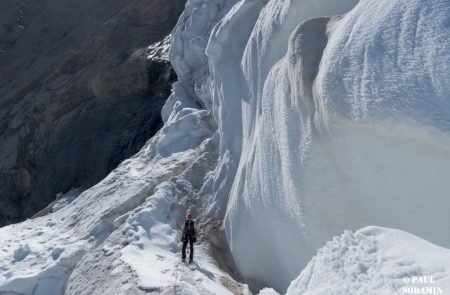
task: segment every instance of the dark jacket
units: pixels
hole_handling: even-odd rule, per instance
[[[184,225],[183,228],[183,240],[192,240],[196,239],[196,234],[195,221],[193,220],[186,220]]]

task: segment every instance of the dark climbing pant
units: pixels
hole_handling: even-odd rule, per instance
[[[186,257],[186,248],[189,241],[190,248],[190,250],[189,259],[192,260],[193,258],[193,251],[194,253],[193,244],[193,240],[189,238],[183,240],[182,255],[182,257],[183,261]]]

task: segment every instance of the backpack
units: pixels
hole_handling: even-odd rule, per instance
[[[184,228],[184,232],[186,236],[194,236],[195,232],[195,222],[193,221],[186,220]]]

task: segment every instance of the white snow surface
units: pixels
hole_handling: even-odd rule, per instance
[[[214,146],[211,141],[211,118],[205,110],[185,109],[172,117],[158,134],[134,157],[125,161],[100,183],[73,199],[74,191],[70,192],[51,205],[52,213],[17,224],[1,228],[2,246],[0,253],[0,294],[33,294],[37,295],[70,294],[142,294],[150,292],[165,294],[217,294],[249,293],[248,287],[236,282],[227,274],[220,270],[216,262],[211,258],[207,238],[200,236],[195,255],[195,264],[188,266],[180,263],[180,230],[187,209],[195,213],[202,212],[198,194],[204,175],[214,165]]]
[[[125,161],[100,183],[74,198],[73,191],[54,204],[50,214],[0,229],[0,294],[138,294],[152,292],[167,294],[250,294],[249,287],[236,281],[224,271],[233,264],[222,265],[227,257],[214,257],[211,243],[212,224],[223,223],[232,261],[242,280],[256,290],[266,286],[259,294],[289,293],[301,294],[397,294],[404,276],[432,275],[438,286],[450,292],[448,261],[450,242],[449,200],[450,181],[450,1],[441,0],[188,0],[185,10],[171,36],[169,58],[179,78],[162,111],[164,126],[135,156]],[[187,209],[193,211],[202,232],[196,250],[196,264],[189,267],[179,263],[180,231]]]
[[[448,294],[450,290],[450,251],[430,243],[420,238],[399,230],[376,227],[366,227],[354,233],[347,231],[327,243],[308,264],[302,272],[291,284],[286,295],[305,294],[317,295],[358,294]]]

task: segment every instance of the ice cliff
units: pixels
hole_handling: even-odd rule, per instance
[[[0,230],[12,237],[0,259],[7,266],[0,281],[0,290],[19,290],[17,280],[25,275],[32,278],[29,285],[47,290],[36,278],[53,278],[39,269],[63,267],[67,275],[59,290],[76,295],[88,285],[92,293],[118,290],[122,292],[199,293],[250,293],[247,283],[253,291],[267,286],[291,294],[349,294],[353,293],[398,294],[405,285],[401,278],[424,275],[433,276],[442,289],[450,287],[449,252],[450,242],[448,212],[449,208],[450,174],[450,50],[450,2],[441,0],[364,0],[358,1],[244,0],[240,1],[190,0],[172,35],[169,57],[179,79],[162,111],[164,127],[136,156],[124,162],[103,181],[51,215]],[[200,268],[187,273],[177,262],[179,230],[186,209],[193,209],[203,230],[199,250]],[[24,237],[53,251],[59,242],[68,246],[55,257],[29,243],[19,248],[19,228],[30,230]],[[214,249],[222,231],[230,251],[227,257],[220,257]],[[47,228],[53,223],[66,228],[55,233]],[[275,290],[265,289],[260,294],[275,294]]]

